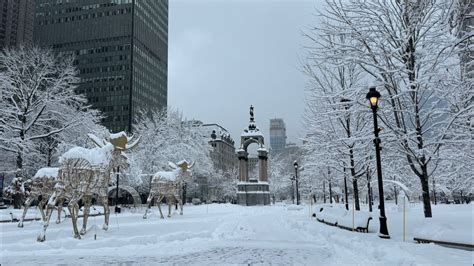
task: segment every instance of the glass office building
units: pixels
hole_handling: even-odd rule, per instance
[[[76,92],[85,94],[92,105],[103,112],[105,116],[103,123],[111,131],[131,130],[134,121],[140,112],[161,109],[167,106],[168,31],[168,0],[36,0],[36,13],[34,35],[35,42],[41,46],[52,47],[55,51],[75,55],[74,63],[80,73],[81,83]]]
[[[35,0],[0,0],[0,48],[24,46],[31,45],[33,40],[33,28],[35,4]]]
[[[285,148],[286,144],[286,127],[283,119],[277,118],[275,119],[270,119],[270,141],[271,151],[274,153],[282,152]]]

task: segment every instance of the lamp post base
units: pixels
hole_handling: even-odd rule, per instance
[[[380,216],[379,218],[380,224],[380,229],[378,235],[380,238],[389,239],[390,239],[390,234],[389,236],[386,220],[387,222],[387,218],[385,217]]]

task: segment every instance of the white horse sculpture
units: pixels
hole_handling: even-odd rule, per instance
[[[42,220],[45,221],[46,217],[43,209],[49,198],[53,193],[55,189],[55,186],[57,183],[58,172],[59,168],[54,168],[46,167],[38,170],[33,178],[25,182],[25,184],[28,184],[30,189],[28,196],[25,202],[24,209],[23,213],[18,224],[18,227],[23,227],[23,222],[27,212],[31,204],[35,200],[39,200],[38,207],[42,217]],[[57,224],[61,222],[61,217],[62,205],[65,199],[59,199],[58,204],[58,217],[56,221]]]
[[[164,218],[161,208],[160,204],[163,198],[166,198],[169,208],[169,212],[168,217],[171,217],[171,210],[173,203],[178,202],[180,209],[180,215],[183,215],[183,202],[182,198],[183,192],[183,186],[186,179],[190,177],[190,173],[189,169],[193,168],[194,163],[189,164],[186,160],[182,160],[176,164],[170,162],[169,165],[175,170],[171,171],[161,171],[156,173],[153,177],[151,183],[150,192],[149,196],[147,200],[147,208],[145,213],[143,219],[147,218],[148,211],[150,210],[154,196],[157,203],[161,218]]]
[[[133,137],[129,137],[123,132],[110,135],[110,141],[101,140],[93,135],[88,135],[98,147],[93,149],[88,149],[80,147],[76,147],[71,149],[62,155],[60,159],[61,166],[59,172],[59,181],[56,186],[56,190],[48,201],[47,216],[43,226],[43,229],[38,237],[37,241],[44,241],[46,232],[51,214],[50,207],[54,206],[56,202],[59,198],[64,198],[69,200],[68,208],[70,212],[73,227],[74,237],[80,239],[80,234],[86,234],[87,223],[93,194],[98,194],[104,208],[104,215],[105,220],[102,229],[107,230],[108,228],[110,212],[108,202],[107,191],[111,174],[116,168],[124,169],[128,167],[127,158],[122,152],[133,147],[139,142],[140,138],[138,138],[129,145]],[[79,233],[77,226],[78,213],[79,209],[78,202],[83,198],[84,207],[83,227]]]

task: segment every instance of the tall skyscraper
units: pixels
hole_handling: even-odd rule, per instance
[[[9,47],[17,47],[21,45],[31,45],[33,40],[34,15],[35,7],[35,0],[0,0],[0,48]]]
[[[277,118],[275,119],[270,119],[270,144],[272,152],[280,152],[284,150],[286,145],[286,127],[283,119]]]
[[[168,0],[37,0],[34,39],[40,46],[51,47],[56,51],[75,55],[75,64],[80,72],[81,83],[77,90],[78,93],[85,93],[90,103],[104,113],[106,117],[102,123],[113,131],[132,130],[132,125],[137,116],[141,111],[158,110],[167,107],[168,32]]]

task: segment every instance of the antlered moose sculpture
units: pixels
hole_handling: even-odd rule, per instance
[[[29,185],[30,190],[28,196],[24,205],[24,210],[17,227],[23,227],[23,222],[27,212],[31,204],[35,200],[39,200],[38,207],[42,217],[42,220],[45,221],[46,217],[43,209],[49,198],[54,192],[57,181],[58,174],[59,168],[54,168],[46,167],[38,170],[33,178],[24,183]],[[58,217],[55,223],[60,223],[61,219],[61,215],[62,207],[64,199],[59,199],[58,204]]]
[[[119,133],[110,135],[109,141],[101,140],[95,136],[90,134],[88,136],[98,147],[92,149],[88,149],[80,147],[75,147],[69,150],[60,157],[59,180],[55,191],[48,201],[47,216],[37,240],[41,242],[45,240],[45,235],[51,214],[51,208],[59,198],[64,198],[68,200],[68,208],[70,212],[73,227],[74,237],[80,239],[80,235],[86,233],[88,216],[91,204],[92,195],[97,193],[103,205],[105,219],[102,229],[108,230],[110,209],[109,211],[107,192],[111,174],[116,168],[124,169],[128,167],[127,157],[122,152],[132,148],[139,142],[140,137],[132,141],[133,137],[127,137],[124,131]],[[77,223],[79,207],[78,202],[83,198],[84,208],[83,226],[80,232],[77,227]]]
[[[161,208],[160,204],[163,198],[166,198],[166,202],[168,203],[169,209],[168,217],[171,217],[171,209],[174,202],[178,202],[180,209],[180,215],[184,214],[183,213],[183,202],[182,198],[183,192],[183,186],[186,180],[186,179],[190,178],[190,173],[189,169],[193,168],[194,163],[189,164],[186,160],[182,160],[176,164],[170,162],[169,165],[175,170],[171,171],[161,171],[156,173],[153,177],[151,183],[150,192],[149,196],[147,200],[147,208],[145,213],[142,219],[146,219],[148,212],[151,207],[154,198],[156,197],[156,200],[160,214],[162,220],[164,217]]]

